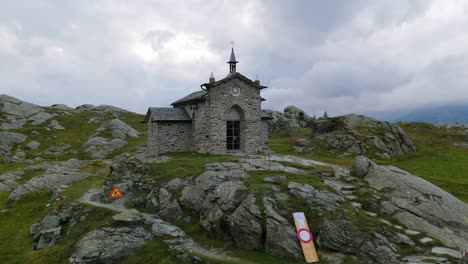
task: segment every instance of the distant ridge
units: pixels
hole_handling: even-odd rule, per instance
[[[442,122],[447,123],[451,123],[468,124],[468,104],[459,104],[455,105],[448,105],[432,107],[428,107],[420,108],[412,110],[395,112],[385,113],[367,113],[367,115],[375,118],[380,120],[384,120],[390,122],[423,122],[431,124],[436,123]]]

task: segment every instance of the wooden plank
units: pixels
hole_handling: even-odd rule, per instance
[[[297,212],[293,213],[294,223],[295,221],[296,230],[298,233],[298,238],[300,241],[305,260],[308,263],[315,263],[319,261],[319,259],[312,239],[311,238],[309,242],[306,242],[309,240],[306,233],[310,232],[305,216],[303,212]],[[303,236],[301,236],[304,240],[299,239],[299,231],[303,232]],[[308,231],[304,232],[304,229]]]

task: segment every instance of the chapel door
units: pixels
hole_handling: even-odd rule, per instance
[[[230,150],[239,150],[240,148],[240,121],[227,121],[227,134],[226,132],[227,138],[227,149]]]

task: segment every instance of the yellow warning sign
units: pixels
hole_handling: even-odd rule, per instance
[[[111,193],[109,194],[109,198],[114,199],[121,198],[123,197],[123,193],[121,191],[118,187],[119,186],[115,186]]]
[[[293,214],[294,220],[297,232],[297,236],[300,241],[304,256],[307,263],[313,263],[319,261],[317,253],[313,242],[313,238],[312,234],[309,229],[305,216],[303,212],[297,212]]]

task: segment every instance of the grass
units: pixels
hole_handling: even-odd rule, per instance
[[[443,189],[449,192],[466,203],[468,202],[468,162],[468,148],[463,148],[452,146],[456,142],[468,142],[468,135],[456,132],[440,129],[424,123],[400,123],[399,125],[406,131],[408,135],[413,141],[417,149],[417,153],[410,153],[396,157],[384,163],[390,164],[401,168],[413,174],[421,177],[433,183]]]
[[[170,157],[170,160],[168,162],[160,163],[151,163],[146,165],[153,169],[153,172],[146,176],[156,180],[156,185],[162,184],[162,183],[171,179],[179,177],[184,178],[190,176],[197,176],[203,172],[205,164],[215,162],[224,162],[236,160],[236,158],[231,156],[225,156],[205,154],[194,153],[184,152],[180,152],[176,153],[171,153],[166,155]]]
[[[89,189],[95,187],[102,186],[105,177],[108,173],[108,165],[101,162],[94,162],[83,166],[81,170],[92,173],[93,175],[81,181],[72,184],[61,194],[65,199],[54,203],[47,207],[45,206],[50,202],[51,192],[44,192],[25,195],[18,200],[12,203],[6,203],[10,193],[0,193],[0,214],[0,233],[3,238],[9,238],[0,241],[0,256],[2,256],[2,263],[67,263],[74,243],[84,234],[96,228],[110,219],[110,215],[115,214],[106,209],[96,208],[94,212],[88,217],[87,221],[80,223],[73,227],[68,235],[63,235],[57,246],[45,250],[35,251],[31,250],[32,240],[29,231],[30,225],[41,221],[43,217],[55,209],[61,206],[75,201],[80,197]]]
[[[27,182],[34,177],[38,176],[42,174],[47,170],[45,169],[37,169],[39,170],[30,171],[25,173],[22,177],[23,178],[18,179],[16,182],[20,184],[23,184]]]
[[[310,140],[310,133],[309,129],[299,128],[294,128],[296,129],[291,129],[287,136],[281,135],[271,135],[269,139],[269,147],[275,152],[285,155],[293,155],[309,159],[319,160],[324,162],[347,166],[351,166],[354,160],[353,158],[338,158],[336,154],[332,153],[324,146],[323,146],[317,142],[312,142],[313,150],[309,153],[299,153],[294,151],[293,148],[296,140],[300,138],[305,138]]]
[[[460,132],[440,129],[428,124],[422,123],[400,123],[399,126],[404,129],[407,134],[416,146],[417,152],[394,157],[389,160],[375,160],[378,164],[387,165],[393,165],[401,168],[415,175],[427,180],[445,190],[464,202],[468,202],[468,163],[468,148],[463,148],[452,146],[456,142],[468,142],[468,136]],[[286,155],[294,155],[302,157],[345,166],[352,166],[354,158],[339,158],[316,142],[312,142],[314,149],[311,154],[304,154],[296,153],[293,149],[296,139],[301,138],[309,138],[309,132],[305,129],[294,129],[286,136],[272,135],[269,140],[271,149],[278,153]],[[358,127],[359,131],[365,134],[379,133],[379,131],[368,131]]]

